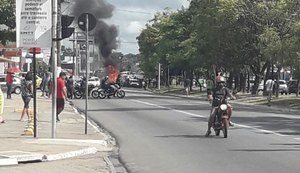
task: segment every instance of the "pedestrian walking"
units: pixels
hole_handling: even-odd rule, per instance
[[[59,116],[60,113],[64,110],[65,100],[67,100],[67,93],[66,89],[67,91],[65,84],[66,73],[62,72],[60,72],[59,77],[57,79],[57,101],[56,99],[57,103],[57,111],[56,118],[57,122],[60,121]]]
[[[186,92],[186,96],[189,96],[190,86],[191,82],[190,79],[185,79],[184,82],[184,87]]]
[[[6,76],[6,80],[7,92],[7,99],[11,99],[12,86],[13,82],[13,77],[12,73],[8,72]]]
[[[25,79],[22,79],[21,84],[21,93],[22,99],[24,103],[24,105],[20,119],[20,121],[24,121],[24,118],[26,112],[28,122],[29,121],[31,121],[31,118],[29,114],[29,105],[30,101],[33,96],[33,88],[32,83],[33,77],[31,72],[28,72],[25,77]]]
[[[42,84],[42,93],[41,97],[44,97],[45,96],[49,98],[50,97],[49,90],[49,84],[51,76],[50,77],[50,72],[46,72],[43,77],[42,82],[43,86]]]
[[[268,106],[271,106],[271,100],[273,92],[274,82],[274,81],[270,76],[269,78],[266,82],[265,86],[267,94],[268,94],[267,98],[268,102]]]

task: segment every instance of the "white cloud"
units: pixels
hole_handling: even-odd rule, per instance
[[[136,34],[136,35],[140,33],[143,28],[144,25],[140,22],[136,21],[131,21],[130,20],[129,25],[126,29],[126,33],[127,32],[130,34]]]

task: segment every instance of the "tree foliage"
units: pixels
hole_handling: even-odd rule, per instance
[[[16,26],[15,17],[15,0],[0,0],[0,25],[3,25],[8,29],[0,30],[0,42],[5,45],[8,41],[15,41],[16,35],[15,37],[15,32],[14,30]]]
[[[247,0],[190,0],[190,6],[186,9],[182,9],[175,12],[166,11],[156,15],[153,21],[148,23],[146,27],[138,38],[143,65],[144,69],[159,62],[163,64],[170,63],[172,67],[185,71],[190,72],[194,75],[202,71],[209,71],[214,66],[233,77],[246,76],[255,75],[255,89],[264,76],[267,69],[267,76],[271,72],[271,68],[276,67],[278,72],[284,67],[288,67],[295,68],[295,65],[299,66],[300,34],[300,0],[261,0],[257,1]]]

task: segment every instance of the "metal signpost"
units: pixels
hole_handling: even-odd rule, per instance
[[[56,69],[57,63],[57,56],[55,50],[56,45],[56,41],[54,40],[56,37],[56,30],[57,22],[56,24],[57,18],[57,0],[52,0],[52,40],[51,58],[52,82],[52,123],[51,134],[51,138],[55,138],[56,134],[56,112],[57,114],[56,106],[56,102],[57,92],[56,94],[57,86],[57,80],[56,82],[57,74],[57,67]]]
[[[29,52],[33,53],[33,82],[34,88],[33,86],[34,106],[34,137],[38,136],[37,135],[36,106],[36,54],[42,50],[39,48],[51,48],[51,37],[52,39],[51,32],[52,26],[51,21],[52,17],[51,13],[53,13],[49,7],[52,4],[57,3],[57,0],[44,0],[43,3],[30,3],[31,8],[27,8],[26,5],[29,2],[26,0],[17,0],[16,3],[16,40],[18,48],[29,48]]]
[[[87,134],[87,124],[88,116],[87,118],[88,104],[88,96],[89,96],[88,92],[88,88],[89,70],[89,31],[91,31],[96,25],[96,20],[94,16],[88,13],[83,13],[85,14],[80,15],[78,19],[78,25],[80,29],[86,32],[86,73],[85,90],[85,134]]]
[[[29,53],[32,53],[33,55],[33,105],[34,103],[33,107],[34,123],[34,136],[36,139],[37,135],[37,115],[36,106],[37,108],[36,101],[36,54],[40,54],[41,53],[41,49],[39,48],[34,47],[29,49]]]

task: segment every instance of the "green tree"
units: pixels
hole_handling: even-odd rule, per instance
[[[16,34],[14,30],[16,26],[15,19],[15,0],[0,0],[0,25],[5,25],[7,28],[8,29],[0,30],[0,42],[5,45],[8,41],[15,41],[16,39]]]

